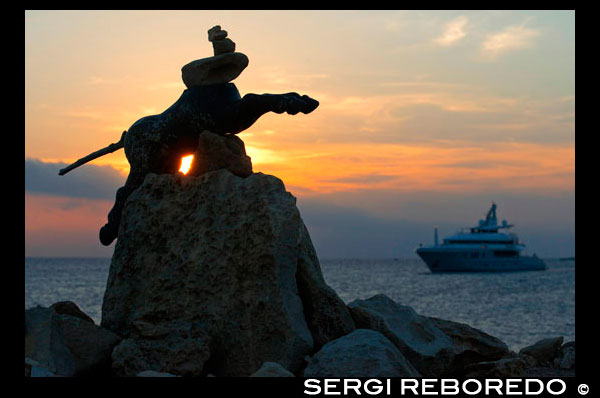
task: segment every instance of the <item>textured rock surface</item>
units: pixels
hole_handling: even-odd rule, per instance
[[[113,333],[100,327],[89,321],[82,318],[64,314],[58,314],[53,308],[38,307],[25,310],[25,357],[29,358],[38,363],[40,368],[46,369],[53,374],[64,376],[108,375],[110,371],[110,358],[113,347],[119,342],[120,338]]]
[[[305,229],[293,197],[278,178],[260,173],[241,178],[223,169],[196,177],[149,174],[140,188],[132,193],[125,206],[117,243],[111,264],[102,310],[102,325],[129,339],[112,353],[116,374],[135,374],[145,370],[194,375],[212,373],[218,376],[246,376],[252,374],[265,362],[277,362],[292,372],[298,371],[313,348],[313,336],[305,319],[303,302],[310,303],[324,301],[312,290],[300,297],[296,279],[306,269],[319,269],[315,264],[299,267],[299,263],[316,257],[304,236]],[[341,300],[337,298],[336,310],[316,308],[313,316],[327,325],[349,316]],[[197,348],[185,358],[182,351],[167,349],[187,345]],[[177,367],[177,363],[194,364],[195,369]],[[330,290],[322,294],[335,302]]]
[[[432,324],[452,339],[452,349],[454,356],[453,360],[447,372],[450,374],[461,374],[465,367],[471,364],[479,362],[494,361],[502,358],[508,354],[509,350],[506,344],[497,338],[487,334],[466,324],[430,317],[428,317]]]
[[[419,372],[425,376],[439,376],[447,371],[453,358],[453,348],[452,339],[435,326],[431,320],[416,313],[412,308],[398,304],[385,295],[381,294],[365,300],[356,300],[347,305],[358,328],[366,328],[381,332],[385,336],[393,343]]]
[[[248,65],[249,61],[248,57],[244,54],[239,52],[231,52],[200,59],[190,62],[182,67],[182,79],[187,88],[198,86],[205,86],[214,84],[227,83],[237,78]]]
[[[223,30],[222,30],[220,25],[215,25],[217,26],[214,26],[208,30],[208,38],[209,42],[224,40],[227,36],[228,35],[227,31]]]
[[[178,377],[174,375],[169,373],[152,371],[150,370],[146,370],[148,371],[143,371],[138,373],[135,377]]]
[[[222,169],[226,169],[235,175],[242,177],[246,177],[252,174],[252,165],[250,157],[246,156],[245,146],[242,140],[235,135],[230,134],[226,135],[215,134],[206,130],[199,135],[199,143],[194,155],[194,159],[188,174],[190,176],[196,176],[201,175],[207,172]]]
[[[93,319],[82,311],[74,302],[70,301],[63,301],[52,304],[50,307],[52,309],[58,314],[69,315],[82,319],[89,322],[94,323]]]
[[[289,372],[289,371],[279,364],[274,362],[265,362],[257,371],[249,377],[295,377],[293,373]]]
[[[226,53],[233,53],[235,50],[235,44],[231,39],[227,38],[222,40],[216,41],[214,41],[213,44],[214,56]]]
[[[490,378],[523,377],[526,367],[524,360],[518,357],[513,357],[511,358],[505,358],[495,361],[482,362],[469,365],[465,369],[465,377],[472,378]]]
[[[389,340],[380,333],[367,329],[358,329],[353,332],[330,342],[323,346],[310,360],[304,372],[304,377],[421,377],[418,372]]]
[[[561,346],[563,342],[563,337],[557,337],[545,339],[538,341],[532,345],[522,348],[519,353],[528,355],[536,359],[540,365],[544,365],[548,364],[551,365],[555,357],[557,357],[560,353]]]
[[[554,363],[555,367],[562,369],[575,369],[575,353],[576,355],[575,346],[575,342],[571,341],[566,343],[561,346],[560,355],[554,359]]]

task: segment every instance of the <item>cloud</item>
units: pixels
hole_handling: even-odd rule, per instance
[[[494,59],[510,51],[533,47],[535,40],[540,34],[538,30],[526,27],[522,25],[518,26],[509,26],[500,32],[488,35],[482,44],[482,52],[487,58]]]
[[[75,198],[102,199],[114,200],[116,190],[124,184],[125,177],[111,166],[99,166],[87,164],[63,176],[58,176],[58,171],[68,165],[66,163],[58,162],[44,162],[39,159],[25,159],[25,191],[30,193],[54,195]]]
[[[438,44],[442,46],[450,46],[455,44],[466,36],[465,27],[468,21],[468,18],[464,16],[461,16],[451,21],[446,24],[446,28],[442,35],[435,39],[434,41]]]

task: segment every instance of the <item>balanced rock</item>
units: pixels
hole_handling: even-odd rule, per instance
[[[509,352],[508,346],[503,342],[497,338],[485,333],[466,324],[441,319],[432,317],[428,317],[432,324],[452,339],[453,360],[448,370],[448,374],[461,374],[464,368],[471,364],[481,362],[498,360],[506,356]]]
[[[235,50],[235,44],[231,39],[227,38],[219,41],[215,41],[211,44],[213,44],[213,49],[215,57],[216,56],[222,54],[229,53],[233,53]]]
[[[239,76],[244,69],[248,66],[249,62],[248,58],[245,54],[238,52],[231,52],[196,60],[187,64],[182,67],[182,79],[186,87],[203,86],[230,82]]]
[[[227,36],[228,35],[227,31],[223,30],[222,30],[220,25],[216,25],[208,30],[208,38],[209,42],[219,41],[224,40]]]
[[[194,154],[194,158],[190,169],[187,174],[190,176],[196,176],[204,174],[207,172],[222,169],[226,169],[237,176],[246,177],[252,174],[252,165],[250,157],[246,156],[245,146],[242,140],[237,136],[232,134],[222,135],[216,134],[205,130],[199,136],[199,144]]]
[[[134,375],[146,370],[182,375],[248,376],[255,372],[266,362],[276,362],[295,374],[304,364],[304,357],[313,351],[315,336],[322,341],[339,337],[354,327],[353,323],[344,327],[335,325],[339,319],[352,320],[343,302],[331,289],[299,288],[300,282],[323,278],[302,274],[320,271],[313,248],[293,198],[279,178],[259,173],[243,178],[221,169],[194,176],[148,174],[141,186],[132,193],[125,204],[117,242],[111,263],[102,309],[102,325],[127,339],[113,351],[113,368],[117,375]],[[324,309],[320,304],[327,302],[335,304]]]
[[[381,333],[366,329],[357,329],[351,333],[325,344],[310,360],[304,372],[304,377],[421,377],[419,373],[392,343]]]
[[[40,368],[59,376],[105,376],[110,374],[111,353],[116,344],[120,341],[120,337],[108,330],[104,329],[90,321],[77,316],[57,313],[54,309],[38,306],[33,308],[25,310],[25,356],[36,362],[36,367]],[[32,367],[32,376],[36,373]]]
[[[217,25],[208,30],[208,40],[212,43],[213,47],[214,56],[193,61],[182,67],[182,79],[186,87],[203,86],[215,84],[227,83],[237,78],[240,74],[248,65],[249,61],[246,55],[235,51],[235,44],[231,39],[227,38],[227,31],[221,29],[220,25]]]
[[[451,338],[435,327],[431,320],[416,313],[412,308],[398,304],[382,293],[365,300],[356,300],[347,305],[349,309],[357,327],[370,329],[380,332],[392,342],[419,372],[425,376],[439,376],[447,371],[453,358],[453,346]]]

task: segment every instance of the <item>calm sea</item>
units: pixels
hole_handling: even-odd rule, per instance
[[[431,274],[421,259],[379,260],[337,259],[321,259],[321,268],[326,281],[347,304],[356,298],[365,299],[382,292],[400,304],[410,306],[421,315],[432,316],[465,323],[499,338],[516,351],[543,338],[561,336],[570,341],[575,339],[575,261],[545,260],[548,267],[546,271],[505,273],[473,273]],[[47,307],[57,301],[72,300],[99,324],[101,317],[101,307],[111,258],[37,258],[25,257],[25,309],[39,304]]]

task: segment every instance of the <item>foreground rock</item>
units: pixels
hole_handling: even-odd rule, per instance
[[[433,324],[431,320],[416,313],[412,308],[398,304],[385,295],[381,294],[365,300],[356,300],[347,305],[358,328],[367,328],[380,332],[392,342],[419,372],[425,376],[434,376],[444,374],[448,369],[453,358],[453,350],[452,339],[445,334]]]
[[[351,333],[328,343],[311,358],[304,372],[304,377],[421,377],[419,373],[394,345],[382,334],[369,329],[358,329]]]
[[[279,364],[274,362],[265,362],[257,371],[249,377],[296,377],[292,373]]]
[[[466,378],[497,378],[518,377],[522,377],[527,367],[525,362],[522,358],[516,357],[512,357],[510,358],[505,358],[495,361],[489,361],[472,364],[466,367],[464,372]]]
[[[98,326],[86,319],[87,315],[83,314],[77,307],[77,313],[81,312],[85,317],[57,313],[54,309],[40,306],[25,310],[25,357],[30,359],[31,375],[35,376],[35,371],[41,369],[57,376],[109,376],[111,368],[111,352],[120,339],[116,334]],[[73,310],[74,304],[68,306]]]
[[[525,354],[535,358],[540,365],[546,365],[551,366],[553,361],[560,353],[561,346],[563,342],[563,337],[557,337],[545,339],[538,341],[532,345],[525,347],[520,350],[519,354]]]
[[[315,340],[323,344],[355,329],[352,319],[344,304],[323,280],[317,258],[293,197],[276,177],[255,173],[244,179],[222,169],[195,177],[149,174],[140,188],[131,194],[125,206],[117,242],[111,264],[102,310],[102,326],[126,338],[113,352],[113,369],[117,375],[130,376],[145,370],[192,376],[210,373],[220,376],[247,376],[257,371],[264,362],[276,362],[292,372],[298,372],[304,364],[304,357],[313,351]],[[308,286],[306,281],[318,281]]]
[[[499,339],[465,324],[437,318],[429,317],[432,324],[452,339],[452,345],[453,359],[446,373],[450,375],[461,375],[466,367],[474,363],[494,361],[498,360],[508,355],[509,350],[506,344]]]
[[[553,363],[555,368],[565,369],[566,370],[575,369],[575,342],[571,341],[566,343],[562,345],[558,356],[554,359]]]

